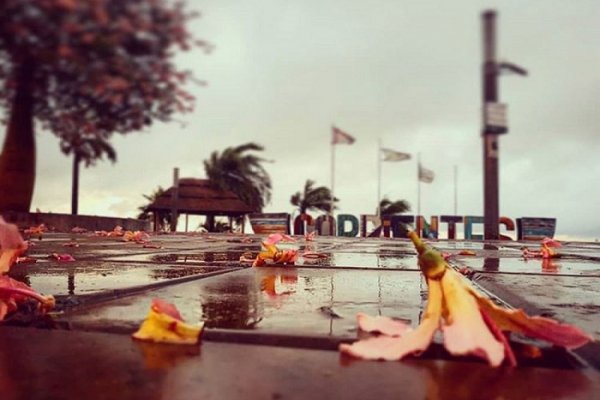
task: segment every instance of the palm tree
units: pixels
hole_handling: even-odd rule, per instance
[[[299,208],[300,214],[305,214],[307,210],[315,209],[327,212],[331,212],[332,198],[331,190],[324,186],[314,187],[315,182],[311,180],[307,180],[305,184],[303,192],[296,192],[290,199],[291,204]],[[338,198],[334,198],[333,203],[337,202]]]
[[[398,200],[393,202],[387,198],[383,198],[380,202],[379,206],[380,216],[388,216],[392,215],[401,214],[410,211],[410,204],[405,200]]]
[[[138,207],[139,212],[137,219],[145,220],[149,220],[153,217],[151,213],[148,209],[148,206],[156,201],[165,191],[160,185],[149,195],[143,194],[143,197],[149,202],[146,204]],[[155,230],[159,230],[161,231],[169,228],[170,220],[170,212],[166,211],[158,212],[158,216],[157,221],[158,227],[155,227]]]
[[[85,166],[88,167],[95,164],[96,160],[102,159],[105,154],[112,163],[116,162],[116,152],[112,146],[102,137],[83,137],[76,136],[72,140],[61,143],[61,150],[66,154],[73,153],[72,190],[72,196],[71,203],[72,209],[71,214],[78,215],[79,176],[79,168],[81,161],[85,162]]]
[[[272,185],[270,177],[261,164],[268,161],[249,152],[255,151],[263,151],[265,147],[251,142],[235,147],[228,147],[219,154],[216,150],[212,153],[209,159],[204,161],[205,172],[210,181],[217,187],[224,190],[231,190],[243,201],[258,212],[262,211],[263,207],[270,201]]]

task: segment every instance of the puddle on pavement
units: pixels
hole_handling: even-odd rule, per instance
[[[137,324],[144,318],[152,298],[159,297],[176,305],[186,320],[193,322],[205,321],[207,328],[254,330],[262,332],[317,336],[356,337],[356,313],[363,312],[373,315],[384,315],[417,323],[423,308],[425,284],[420,275],[414,272],[372,270],[368,271],[336,270],[321,270],[297,268],[264,268],[247,269],[196,281],[174,285],[131,297],[119,299],[79,314],[73,314],[69,319],[80,324],[91,323]]]
[[[484,259],[473,257],[456,257],[453,261],[454,264],[460,266],[467,266],[477,271],[492,272],[505,272],[526,274],[527,273],[537,273],[555,275],[600,275],[600,266],[598,263],[568,259],[531,259],[527,260],[520,258],[484,258]]]
[[[415,255],[390,255],[363,253],[325,252],[326,257],[319,259],[300,258],[297,265],[312,265],[341,267],[374,268],[388,268],[414,270],[418,269]]]
[[[509,303],[518,307],[523,307],[528,304],[533,305],[539,313],[574,325],[600,338],[600,295],[600,280],[581,276],[525,275],[501,274],[478,274],[474,280],[483,287],[500,296]]]
[[[178,252],[164,252],[148,254],[132,254],[123,256],[107,257],[106,260],[125,262],[139,262],[162,263],[200,264],[234,264],[238,263],[243,251],[202,251],[204,252],[186,250]]]
[[[155,283],[162,281],[224,270],[217,267],[194,267],[166,265],[158,265],[114,263],[98,261],[99,262],[54,263],[32,264],[27,266],[21,265],[11,271],[10,276],[29,285],[37,291],[44,294],[61,295],[82,295]]]

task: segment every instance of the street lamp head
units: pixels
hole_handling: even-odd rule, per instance
[[[517,75],[526,76],[528,75],[528,71],[524,68],[512,63],[508,62],[502,62],[498,63],[497,68],[498,73],[505,71],[517,74]]]

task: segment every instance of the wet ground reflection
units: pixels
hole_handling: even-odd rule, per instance
[[[52,294],[56,296],[88,294],[111,290],[156,283],[156,282],[221,271],[220,267],[202,267],[198,266],[138,264],[103,262],[93,262],[80,261],[73,263],[49,263],[25,265],[21,265],[11,270],[10,275],[13,279],[26,283],[41,293]]]

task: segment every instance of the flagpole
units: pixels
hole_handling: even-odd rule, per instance
[[[381,138],[378,138],[377,161],[378,159],[378,181],[377,202],[377,213],[378,217],[381,217],[380,202],[381,204]]]
[[[334,177],[335,159],[335,146],[334,141],[332,135],[331,142],[331,197],[330,210],[329,215],[333,215],[334,199],[335,198],[334,193],[334,185],[335,181]]]
[[[457,165],[454,165],[454,215],[458,215],[457,212]]]
[[[417,194],[418,199],[417,200],[417,219],[421,214],[421,201],[420,180],[421,182],[420,175],[420,171],[421,167],[420,162],[420,153],[417,153],[417,184],[418,182],[417,189],[418,189]]]

